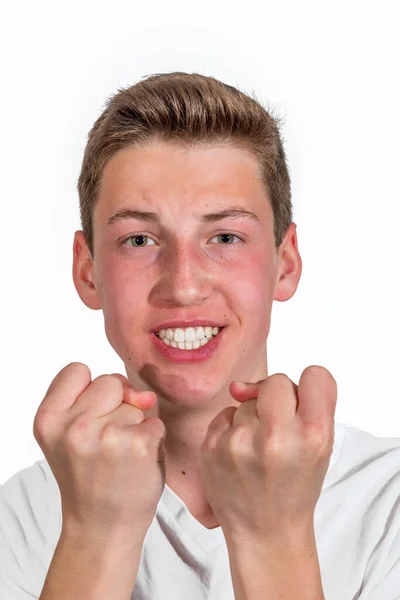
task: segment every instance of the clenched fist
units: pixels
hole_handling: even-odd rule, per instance
[[[53,380],[34,418],[33,433],[47,460],[58,483],[61,495],[63,524],[62,528],[65,533],[85,532],[103,544],[112,537],[137,543],[138,537],[143,540],[155,514],[158,503],[164,488],[166,475],[164,446],[166,430],[162,421],[156,417],[145,418],[142,409],[147,410],[153,406],[156,400],[156,394],[150,391],[136,392],[126,378],[120,374],[102,375],[91,381],[91,372],[85,364],[75,362],[64,367]]]

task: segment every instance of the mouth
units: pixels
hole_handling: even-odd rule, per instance
[[[179,328],[175,329],[165,329],[152,333],[157,337],[167,346],[168,346],[182,350],[192,351],[197,350],[207,345],[214,339],[219,336],[221,332],[226,326],[220,327],[202,327],[188,328],[184,330]]]
[[[227,326],[218,328],[216,333],[211,332],[211,338],[204,335],[203,339],[175,341],[175,337],[176,329],[174,332],[174,339],[169,339],[172,333],[167,334],[167,330],[151,333],[151,338],[153,339],[154,347],[160,358],[173,363],[179,363],[183,364],[204,362],[209,360],[217,354],[222,344]],[[178,331],[178,339],[182,334]],[[201,331],[196,333],[201,336]]]

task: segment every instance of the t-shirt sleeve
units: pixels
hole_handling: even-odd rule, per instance
[[[59,535],[52,512],[52,507],[54,495],[45,480],[42,470],[36,464],[21,471],[2,484],[0,490],[0,600],[28,600],[39,599]]]
[[[400,600],[400,496],[398,501],[392,511],[390,517],[386,523],[386,527],[371,556],[365,574],[364,583],[358,600]]]

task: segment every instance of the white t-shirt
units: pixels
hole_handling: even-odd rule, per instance
[[[315,510],[315,534],[325,600],[400,600],[400,438],[381,438],[359,429],[336,422],[334,447],[320,497]],[[221,527],[208,530],[193,517],[182,500],[166,484],[154,518],[145,538],[138,574],[130,600],[234,600],[227,548]],[[43,459],[18,472],[0,487],[0,600],[30,600],[39,598],[53,554],[61,532],[61,499],[57,483],[47,461]]]

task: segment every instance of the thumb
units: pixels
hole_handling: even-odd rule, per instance
[[[235,380],[230,383],[229,387],[229,391],[236,401],[243,402],[249,400],[258,398],[259,384],[264,380],[261,380],[255,383],[241,382]]]
[[[131,404],[139,408],[144,410],[148,410],[153,407],[157,399],[156,393],[150,390],[136,391],[132,385],[126,377],[121,374],[117,373],[112,373],[112,375],[119,379],[123,385],[123,390],[124,394],[123,398],[124,402]]]

